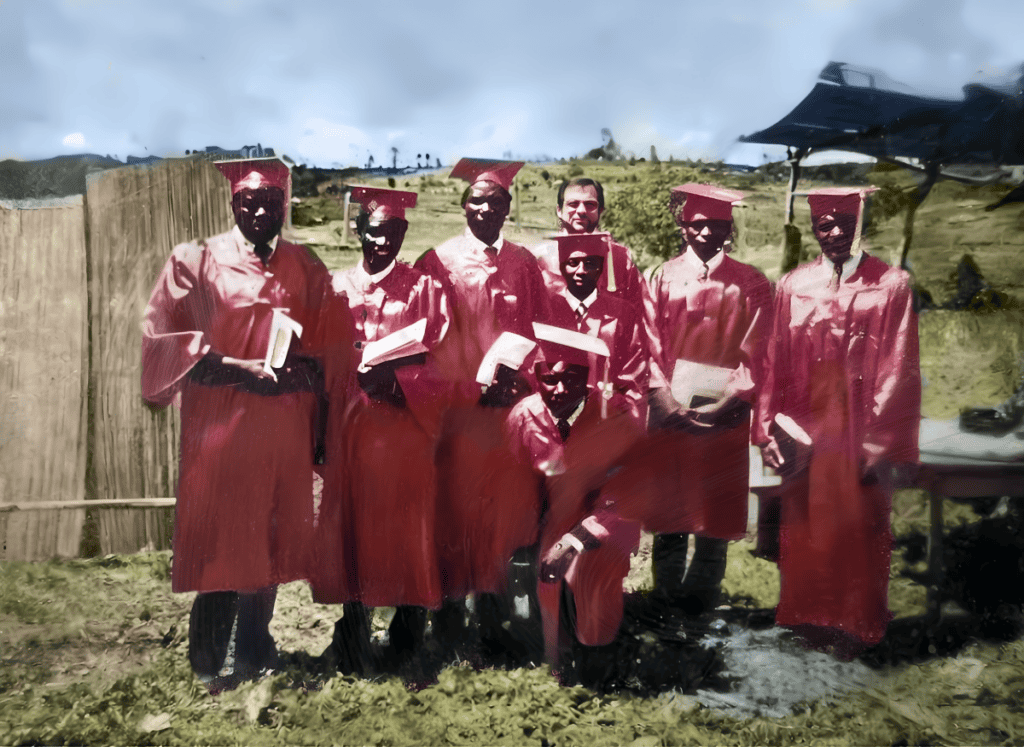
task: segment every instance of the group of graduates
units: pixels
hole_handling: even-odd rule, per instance
[[[613,641],[623,618],[623,582],[643,529],[654,534],[652,604],[662,615],[695,616],[715,608],[729,543],[746,535],[751,443],[783,477],[781,494],[758,550],[778,564],[782,581],[776,623],[794,628],[810,643],[846,655],[878,642],[886,631],[893,473],[916,461],[920,395],[916,321],[907,274],[862,251],[860,238],[866,190],[817,190],[808,197],[821,255],[771,284],[760,271],[729,256],[733,206],[745,195],[702,183],[677,186],[665,200],[682,233],[681,252],[644,278],[627,248],[598,230],[605,197],[598,181],[580,177],[561,184],[557,202],[559,234],[531,249],[509,241],[502,234],[519,162],[461,160],[451,173],[469,184],[462,198],[467,228],[409,265],[397,260],[416,193],[367,187],[353,188],[363,260],[333,275],[312,252],[281,237],[290,172],[279,160],[218,162],[231,184],[235,229],[175,247],[155,286],[143,323],[142,396],[154,406],[181,406],[181,449],[172,574],[174,592],[196,591],[188,646],[193,670],[212,690],[274,668],[277,653],[269,628],[278,584],[305,579],[317,602],[346,604],[327,657],[344,672],[367,672],[371,643],[370,608],[393,607],[387,653],[401,661],[427,643],[451,652],[476,624],[481,641],[496,647],[543,639],[543,656],[563,675],[572,669],[572,651]]]

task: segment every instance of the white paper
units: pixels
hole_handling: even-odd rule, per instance
[[[691,407],[692,400],[696,396],[706,397],[717,401],[722,399],[725,395],[727,385],[733,369],[703,364],[683,359],[678,359],[673,370],[671,389],[674,398],[680,403],[687,407]]]
[[[264,364],[264,370],[270,374],[274,368],[279,368],[284,365],[290,346],[293,334],[297,337],[301,338],[303,326],[286,315],[287,309],[274,308],[272,322]]]
[[[411,355],[428,352],[422,341],[425,335],[427,320],[423,318],[413,324],[396,331],[380,339],[364,344],[360,369],[364,371],[375,365]]]

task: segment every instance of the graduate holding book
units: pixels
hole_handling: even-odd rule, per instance
[[[236,226],[226,233],[176,246],[158,278],[144,314],[142,343],[142,395],[152,406],[181,405],[181,443],[173,547],[172,590],[197,593],[190,620],[189,655],[194,672],[214,692],[276,665],[276,649],[268,627],[274,608],[277,584],[308,578],[313,564],[313,471],[316,416],[322,382],[320,353],[328,340],[322,317],[331,277],[322,262],[305,247],[288,242],[280,236],[286,209],[290,171],[282,161],[272,158],[215,163],[230,182]],[[341,346],[352,347],[351,324],[347,319],[329,332]]]
[[[860,243],[868,188],[830,188],[811,191],[808,196],[814,233],[822,254],[779,279],[764,392],[755,422],[755,443],[762,446],[765,462],[783,473],[779,542],[780,598],[775,622],[796,629],[809,644],[849,657],[882,640],[891,616],[887,604],[892,539],[890,517],[894,471],[905,471],[917,462],[921,398],[917,322],[909,274],[865,252]]]
[[[652,381],[670,384],[652,390],[651,427],[675,443],[678,459],[665,461],[663,488],[656,493],[646,528],[656,533],[653,556],[656,590],[662,601],[696,614],[714,604],[725,569],[727,541],[741,538],[746,533],[748,500],[750,409],[757,396],[772,313],[770,284],[761,272],[728,256],[724,248],[733,231],[732,207],[744,194],[708,185],[688,184],[673,188],[670,208],[683,233],[682,252],[656,270],[651,281],[651,303],[646,314],[652,350]],[[686,564],[688,533],[697,535],[692,563]]]
[[[402,659],[412,652],[425,628],[426,609],[441,606],[441,587],[434,536],[436,484],[434,455],[443,403],[425,365],[428,352],[445,336],[449,321],[446,295],[437,281],[397,259],[408,225],[404,211],[416,205],[416,193],[356,186],[351,197],[363,205],[356,222],[364,259],[350,270],[334,273],[335,313],[355,324],[358,392],[348,407],[331,409],[318,542],[322,562],[313,583],[315,600],[327,603],[347,602],[344,617],[337,625],[331,649],[341,670],[365,671],[369,662],[368,607],[397,606],[390,630],[390,652]],[[349,381],[329,377],[332,394],[347,387]]]

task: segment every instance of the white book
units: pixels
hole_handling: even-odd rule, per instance
[[[490,386],[494,379],[498,365],[502,364],[513,370],[519,370],[526,358],[536,347],[536,342],[517,334],[509,332],[503,332],[498,338],[485,355],[477,372],[476,382],[484,386]]]
[[[377,340],[364,344],[360,369],[364,371],[375,365],[404,357],[427,352],[427,348],[423,343],[427,322],[425,317],[418,321]]]
[[[287,357],[293,335],[301,338],[303,328],[301,324],[290,318],[287,314],[288,309],[274,308],[270,333],[263,368],[267,373],[271,373],[273,369],[282,367]]]
[[[812,437],[792,418],[782,413],[777,413],[774,418],[774,422],[778,425],[780,429],[796,442],[810,448],[813,444]]]
[[[680,403],[687,407],[691,407],[695,396],[720,401],[725,395],[727,384],[732,373],[732,369],[693,362],[685,359],[678,359],[673,370],[671,385],[672,396]]]

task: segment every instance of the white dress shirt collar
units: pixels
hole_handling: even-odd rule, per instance
[[[596,300],[598,295],[598,290],[596,289],[586,298],[581,300],[576,297],[566,289],[562,289],[562,294],[565,298],[574,312],[577,312],[582,304],[585,310],[590,308]]]
[[[237,224],[232,228],[232,233],[237,243],[250,252],[254,251],[255,245],[244,236]],[[271,248],[271,253],[267,260],[272,257],[278,243],[280,237],[279,234],[274,236],[268,244]]]
[[[854,253],[843,263],[840,278],[840,282],[846,282],[851,275],[855,272],[864,254],[862,250],[859,250]],[[835,265],[829,258],[822,254],[823,267],[827,270],[827,274],[830,281],[835,271]]]
[[[476,237],[472,232],[468,226],[465,230],[465,235],[471,244],[477,247],[482,251],[492,245],[499,255],[505,243],[502,232],[500,233],[496,241],[491,245],[486,244]]]
[[[685,261],[698,270],[702,270],[706,266],[709,273],[718,268],[724,260],[725,250],[720,250],[706,263],[700,259],[694,250],[688,245],[683,255]]]
[[[356,265],[356,274],[361,286],[365,287],[372,283],[377,285],[384,280],[394,269],[396,265],[396,260],[394,260],[383,270],[377,273],[373,274],[368,273],[365,266],[365,259]]]

